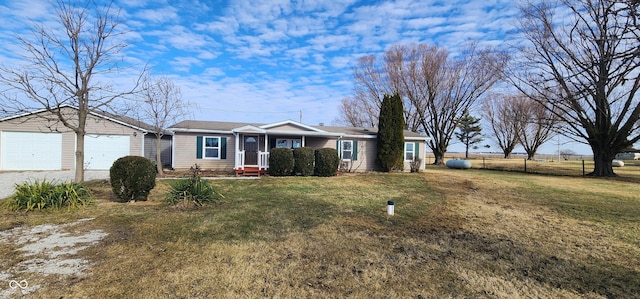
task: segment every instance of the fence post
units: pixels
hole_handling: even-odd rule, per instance
[[[585,174],[585,160],[582,160],[582,175],[584,178]]]
[[[527,159],[524,159],[524,172],[527,173]]]
[[[485,157],[483,157],[483,169],[486,169]]]

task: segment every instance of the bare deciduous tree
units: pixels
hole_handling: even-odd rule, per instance
[[[533,160],[540,146],[553,137],[552,134],[557,126],[557,118],[553,112],[552,108],[545,107],[540,102],[534,101],[526,97],[518,97],[514,102],[514,112],[513,116],[516,121],[516,131],[519,142],[523,147],[527,154],[527,160]]]
[[[375,127],[376,123],[371,122],[377,119],[371,119],[370,114],[366,111],[376,111],[379,107],[369,107],[369,103],[360,102],[358,98],[345,97],[341,100],[341,104],[339,108],[340,116],[336,119],[336,123],[340,125],[346,125],[354,127],[364,127],[368,128]]]
[[[562,149],[559,154],[561,155],[564,160],[569,160],[571,157],[572,156],[576,155],[575,151],[574,151],[571,149]]]
[[[144,77],[142,84],[142,92],[143,102],[138,108],[139,118],[148,123],[152,126],[156,136],[156,162],[158,174],[163,175],[163,166],[161,157],[162,151],[162,138],[165,134],[166,129],[171,125],[188,115],[189,104],[182,99],[180,88],[173,83],[167,76],[161,76],[156,78],[152,78],[148,75]]]
[[[518,143],[517,132],[517,125],[514,111],[515,103],[515,96],[509,95],[495,95],[487,97],[483,102],[481,113],[484,118],[488,120],[494,137],[502,151],[505,159],[509,158]]]
[[[444,50],[432,47],[423,52],[418,64],[419,72],[414,72],[411,59],[404,59],[406,65],[403,69],[408,71],[399,76],[411,78],[415,74],[414,81],[427,85],[421,87],[400,89],[400,94],[409,98],[419,117],[421,129],[431,137],[428,145],[433,152],[435,157],[434,164],[444,164],[444,157],[457,126],[457,120],[463,116],[464,112],[470,109],[478,99],[482,97],[500,78],[507,61],[506,55],[488,50],[478,50],[475,44],[471,44],[459,57],[451,58]],[[421,88],[423,94],[419,95],[416,88]]]
[[[2,66],[0,72],[0,82],[28,98],[24,100],[21,96],[12,96],[9,92],[2,93],[3,107],[6,113],[23,113],[42,108],[55,116],[56,120],[74,132],[76,136],[75,171],[75,182],[84,181],[84,141],[87,117],[91,113],[110,109],[117,100],[132,94],[137,88],[137,81],[129,91],[115,91],[111,84],[98,81],[97,76],[118,72],[117,57],[126,45],[120,38],[123,32],[118,30],[122,22],[118,11],[113,8],[112,3],[102,7],[95,6],[95,2],[79,3],[71,1],[57,0],[52,8],[62,28],[54,28],[41,24],[34,24],[32,31],[35,37],[16,36],[17,41],[22,47],[24,53],[20,53],[25,64],[20,66]],[[70,115],[59,109],[65,106],[77,107],[77,114]]]
[[[392,85],[389,73],[385,71],[386,67],[386,58],[381,62],[373,55],[367,55],[359,59],[357,65],[353,70],[355,84],[353,97],[344,99],[341,104],[339,122],[356,126],[369,127],[373,127],[377,126],[382,100],[385,94],[394,94],[398,87]],[[403,96],[405,110],[404,115],[407,128],[412,131],[417,131],[419,128],[415,113],[410,113],[412,106]]]
[[[515,86],[530,97],[551,108],[566,126],[565,131],[574,139],[588,144],[593,151],[595,166],[592,176],[615,176],[611,163],[616,153],[640,140],[640,98],[637,93],[640,88],[640,53],[637,48],[640,43],[640,29],[638,22],[639,1],[583,0],[562,0],[553,4],[547,1],[526,3],[522,8],[523,16],[520,27],[531,45],[523,50],[523,61],[516,69],[515,76],[510,76]]]
[[[457,120],[467,110],[497,82],[507,61],[507,56],[488,50],[478,50],[475,44],[471,44],[457,57],[450,57],[446,50],[435,46],[420,44],[411,46],[395,45],[385,52],[382,64],[377,62],[375,56],[364,56],[354,70],[355,86],[355,98],[361,99],[361,103],[367,103],[368,107],[375,107],[379,112],[380,102],[383,95],[397,93],[402,97],[405,108],[404,116],[407,129],[416,132],[423,132],[432,137],[428,144],[436,158],[434,164],[444,164],[444,156],[456,128]],[[368,108],[363,106],[363,111]]]

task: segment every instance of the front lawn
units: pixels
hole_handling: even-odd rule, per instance
[[[33,226],[45,223],[64,223],[91,217],[75,230],[101,230],[109,234],[99,244],[79,252],[79,256],[91,263],[85,274],[68,277],[31,273],[13,274],[14,278],[23,278],[40,287],[29,295],[45,298],[73,297],[110,298],[244,298],[267,297],[294,298],[387,298],[480,297],[505,298],[526,297],[563,298],[640,297],[640,203],[636,182],[582,178],[552,177],[481,170],[465,171],[430,167],[425,173],[347,175],[327,178],[307,177],[264,177],[258,180],[214,180],[213,185],[224,197],[211,206],[187,211],[164,205],[161,200],[168,189],[166,181],[160,181],[148,201],[129,204],[114,203],[107,200],[109,187],[105,182],[91,182],[90,187],[98,197],[96,205],[79,211],[23,213],[1,211],[0,232],[19,226]],[[14,269],[26,257],[12,245],[0,243],[3,269]],[[386,215],[387,200],[395,200],[395,216]]]

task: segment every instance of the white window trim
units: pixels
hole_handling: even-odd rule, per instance
[[[220,160],[221,158],[221,146],[222,138],[219,136],[203,136],[203,144],[202,157],[203,159],[216,160]],[[207,138],[217,138],[218,140],[218,146],[216,147],[208,147],[206,146],[207,142],[206,143]],[[215,149],[217,148],[218,150],[218,156],[216,157],[209,157],[208,158],[206,149]]]
[[[404,149],[404,157],[403,157],[405,162],[409,162],[415,160],[416,156],[415,145],[415,143],[411,142],[405,142]],[[408,153],[412,153],[412,155],[413,159],[410,160],[406,158]],[[412,150],[409,151],[407,145],[410,144],[412,145]]]
[[[353,157],[353,140],[342,140],[340,146],[340,150],[341,150],[340,154],[342,162],[343,161],[351,161]],[[351,150],[347,151],[351,153],[351,154],[350,158],[344,158],[345,154],[344,156],[345,149],[344,151],[344,144],[347,143],[351,143]]]

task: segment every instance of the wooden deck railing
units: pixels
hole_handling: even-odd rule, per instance
[[[244,164],[245,158],[244,160],[245,155],[245,151],[238,151],[236,155],[235,166],[235,170],[244,169]]]
[[[269,165],[268,166],[269,156],[269,152],[259,152],[258,155],[259,155],[258,158],[259,168],[264,170],[268,169]]]

